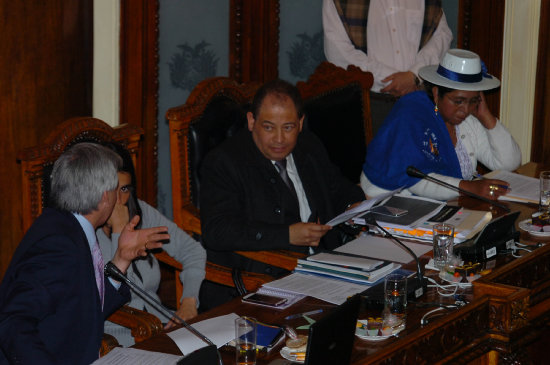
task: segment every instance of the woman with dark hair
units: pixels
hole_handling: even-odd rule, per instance
[[[197,313],[199,289],[205,274],[205,268],[206,254],[204,248],[176,225],[147,203],[137,198],[136,191],[136,178],[132,158],[126,149],[116,144],[105,145],[116,152],[122,157],[123,165],[118,174],[117,200],[113,212],[103,227],[99,228],[96,233],[105,262],[109,260],[116,251],[118,239],[122,228],[133,216],[137,215],[141,217],[139,224],[141,227],[166,226],[170,235],[170,240],[163,245],[164,250],[183,265],[183,270],[180,277],[183,284],[183,292],[180,301],[180,307],[175,314],[185,320],[195,317]],[[134,260],[128,269],[126,276],[158,300],[157,292],[160,281],[160,272],[159,265],[154,255],[148,252],[147,256]],[[105,321],[105,332],[115,336],[121,345],[129,346],[134,343],[129,329],[110,322]],[[134,308],[143,309],[155,315],[163,322],[168,322],[165,328],[171,328],[174,324],[171,319],[165,317],[153,306],[133,292],[132,299],[128,304]]]
[[[427,180],[408,176],[406,172],[408,166],[412,166],[433,177],[465,190],[494,200],[506,193],[508,184],[500,180],[488,179],[474,180],[478,160],[490,169],[514,170],[521,162],[521,153],[519,147],[507,130],[489,110],[482,91],[499,87],[500,81],[486,72],[478,55],[466,50],[453,49],[448,51],[439,65],[422,67],[419,72],[426,85],[426,91],[417,91],[402,97],[396,104],[368,148],[361,178],[361,185],[367,196],[375,196],[390,190],[405,188],[404,192],[441,200],[457,197],[457,191]]]

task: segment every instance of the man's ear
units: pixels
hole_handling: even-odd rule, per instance
[[[301,132],[303,127],[303,123],[305,116],[304,114],[300,119],[299,122],[299,131]]]
[[[254,126],[255,120],[252,112],[247,112],[248,128],[248,130],[252,132]]]

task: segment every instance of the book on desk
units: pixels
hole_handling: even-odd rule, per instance
[[[295,271],[305,273],[309,273],[341,280],[344,280],[360,284],[373,284],[391,272],[399,268],[401,266],[392,262],[372,259],[360,256],[334,252],[334,253],[323,252],[308,257],[304,260],[299,258]]]

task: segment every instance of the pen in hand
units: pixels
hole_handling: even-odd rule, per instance
[[[321,313],[324,311],[321,309],[317,309],[319,310],[315,310],[307,312],[296,314],[290,315],[284,318],[286,320],[294,319],[299,318],[303,316],[307,316],[316,314]]]
[[[512,190],[510,186],[498,184],[494,184],[500,188],[505,190],[509,192]],[[485,180],[486,178],[478,173],[474,173],[473,176],[474,179],[479,178],[477,179]]]

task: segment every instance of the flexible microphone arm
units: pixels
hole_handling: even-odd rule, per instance
[[[169,319],[174,318],[181,322],[184,327],[207,344],[213,346],[218,347],[213,342],[172,311],[166,308],[148,293],[129,279],[120,271],[116,265],[115,266],[110,260],[104,267],[105,274],[119,281],[124,282],[139,295],[143,297],[156,307],[159,311]],[[223,365],[219,351],[218,356],[220,365]]]
[[[512,211],[506,206],[484,197],[452,185],[428,175],[413,166],[408,166],[406,170],[407,175],[418,178],[422,179],[426,179],[433,182],[438,184],[460,192],[473,198],[478,199],[491,204],[505,210],[507,212]]]
[[[387,235],[395,241],[413,257],[416,263],[417,274],[418,280],[420,284],[420,288],[416,290],[421,289],[421,292],[417,293],[415,289],[415,298],[418,298],[424,294],[424,280],[421,268],[420,262],[416,254],[407,246],[381,226],[372,215],[367,215],[365,218],[367,224],[373,225],[377,227],[383,231]]]

